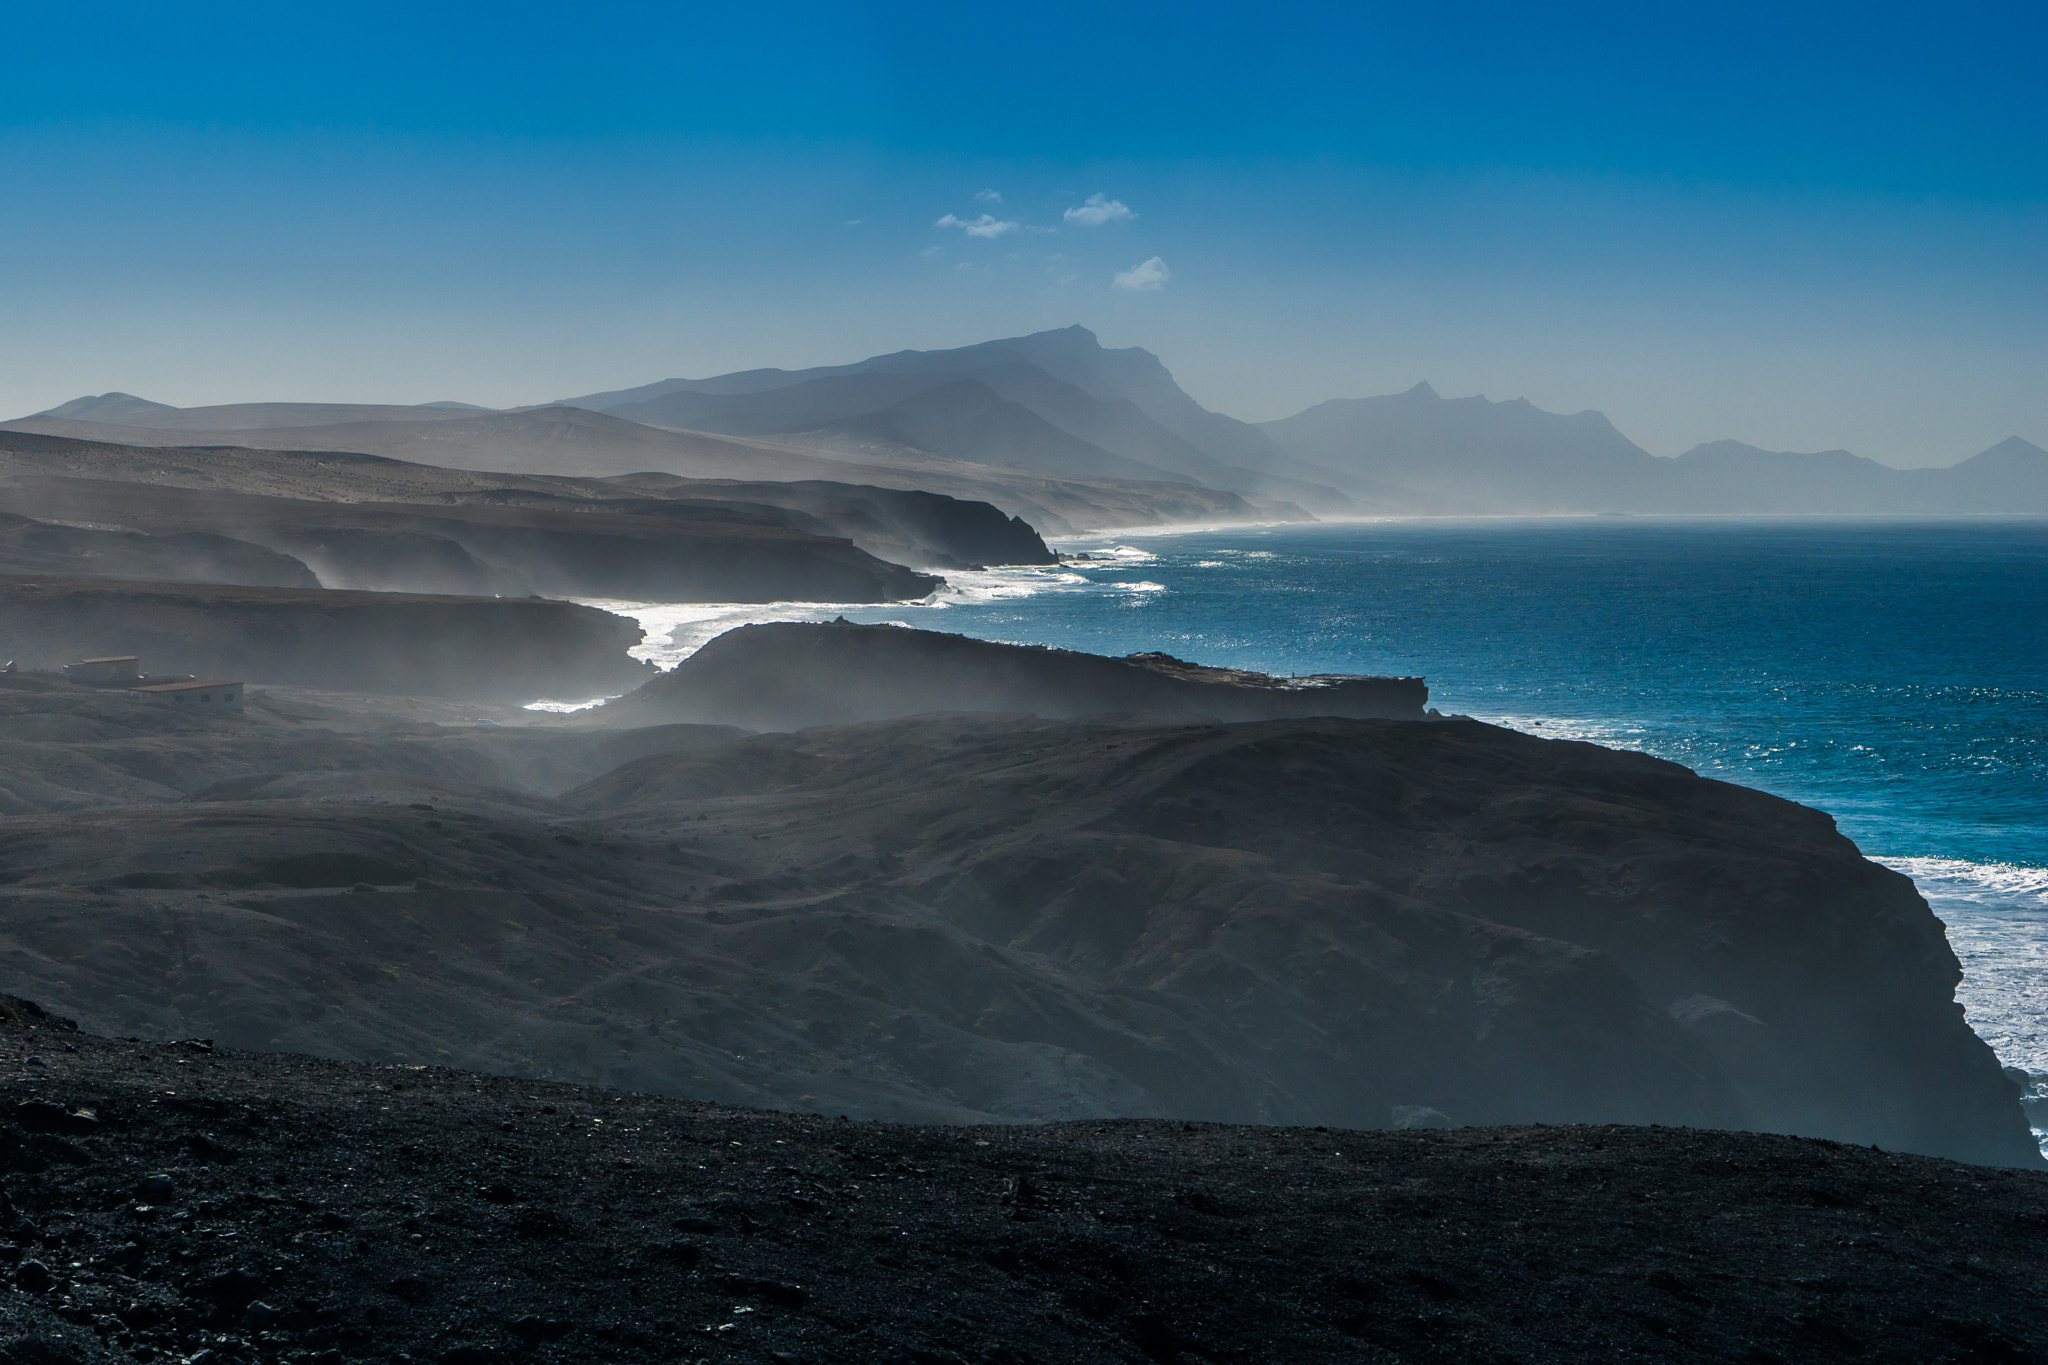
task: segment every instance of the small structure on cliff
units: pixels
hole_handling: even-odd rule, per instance
[[[244,683],[236,680],[193,680],[143,685],[129,688],[130,693],[145,699],[170,704],[194,704],[211,706],[219,709],[237,711],[242,710]]]
[[[63,667],[64,676],[69,680],[92,685],[131,685],[139,680],[141,673],[139,656],[109,656],[105,657],[83,659]]]

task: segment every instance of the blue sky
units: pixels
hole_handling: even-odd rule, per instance
[[[1083,322],[1112,344],[1148,346],[1207,404],[1252,419],[1414,383],[1603,412],[1658,454],[1727,435],[1779,449],[1842,446],[1897,463],[1947,463],[2013,433],[2048,441],[2048,107],[2039,73],[2048,9],[2037,3],[1921,5],[1066,5],[417,5],[92,4],[11,10],[9,80],[0,86],[0,412],[21,413],[112,387],[179,404],[273,398],[510,403],[762,364],[807,365]]]

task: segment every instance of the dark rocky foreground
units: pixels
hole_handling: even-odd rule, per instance
[[[947,633],[840,621],[828,623],[781,623],[745,626],[724,633],[670,671],[603,708],[607,723],[698,722],[786,730],[942,712],[1020,712],[1053,718],[1115,712],[1179,713],[1235,721],[1317,716],[1422,720],[1429,692],[1422,678],[1328,676],[1297,680],[1191,664],[1159,653],[1112,658],[1075,651],[993,642]]]
[[[647,677],[652,669],[627,655],[644,633],[632,620],[593,608],[545,599],[472,597],[0,575],[0,655],[28,668],[51,669],[81,657],[138,654],[147,670],[378,693],[444,695],[519,701],[542,697],[581,698],[618,692]],[[7,686],[31,686],[32,680],[18,679]]]
[[[734,1108],[431,1068],[355,1064],[83,1036],[17,1001],[0,1010],[0,1224],[0,1359],[15,1365],[199,1362],[698,1362],[1064,1365],[1083,1362],[1744,1361],[2031,1362],[2048,1350],[2048,1177],[1800,1139],[1665,1128],[1571,1126],[1376,1132],[1131,1120],[1024,1127],[911,1127]]]

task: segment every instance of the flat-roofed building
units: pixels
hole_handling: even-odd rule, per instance
[[[141,677],[139,656],[110,656],[98,658],[83,659],[63,667],[65,677],[72,681],[98,685],[117,684],[132,684]]]
[[[146,685],[129,688],[130,693],[154,701],[168,704],[201,706],[214,709],[240,711],[243,705],[244,682],[227,680],[196,680]]]

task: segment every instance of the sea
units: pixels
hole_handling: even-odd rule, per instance
[[[2048,520],[1599,518],[1418,519],[1113,533],[1058,542],[1062,565],[947,574],[948,586],[922,603],[881,605],[594,603],[637,618],[649,632],[641,654],[668,667],[722,631],[750,621],[850,618],[1118,655],[1147,650],[1278,674],[1363,673],[1425,676],[1435,708],[1534,733],[1644,751],[1827,811],[1869,857],[1911,876],[1942,921],[1965,972],[1958,994],[1971,1024],[2006,1064],[2038,1073],[2048,1094]],[[564,711],[587,701],[536,703]]]

